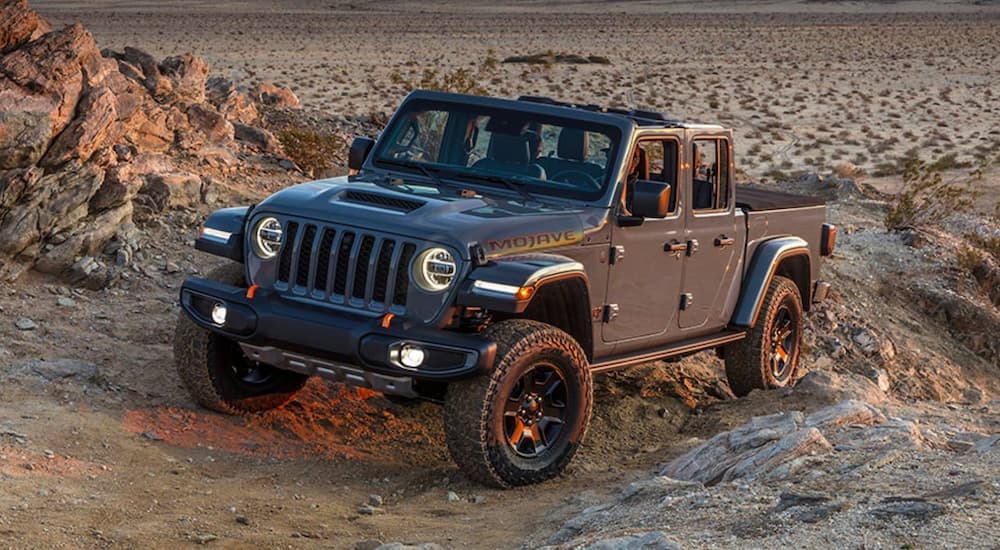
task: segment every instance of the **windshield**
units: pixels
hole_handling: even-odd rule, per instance
[[[389,167],[407,166],[421,172],[433,172],[436,176],[464,178],[472,182],[529,193],[594,201],[602,195],[611,178],[610,171],[616,154],[620,131],[612,126],[510,110],[428,100],[416,100],[407,103],[386,132],[373,162]]]

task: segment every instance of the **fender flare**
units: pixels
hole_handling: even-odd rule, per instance
[[[589,283],[583,265],[579,262],[564,256],[552,254],[529,254],[496,259],[474,269],[460,286],[456,301],[457,305],[477,307],[508,313],[523,313],[540,287],[550,283],[571,278],[580,278],[589,289]]]
[[[775,238],[761,243],[757,248],[744,278],[740,295],[732,320],[731,324],[740,327],[754,327],[768,289],[778,267],[782,261],[788,258],[802,255],[806,256],[806,262],[812,262],[807,242],[800,237],[789,236]],[[802,296],[803,304],[808,302],[810,296]]]
[[[244,264],[244,228],[252,207],[232,207],[218,210],[210,214],[204,223],[200,233],[195,242],[196,249],[213,255],[223,257]]]

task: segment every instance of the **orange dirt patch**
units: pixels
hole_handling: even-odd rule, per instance
[[[368,390],[337,385],[328,386],[318,379],[312,379],[296,399],[280,409],[259,414],[243,416],[227,416],[205,411],[167,407],[127,410],[123,419],[125,430],[185,448],[211,447],[229,452],[286,459],[369,459],[374,456],[391,461],[417,456],[385,456],[384,448],[408,448],[417,454],[420,447],[441,445],[442,436],[420,418],[400,418],[383,408],[386,404],[377,393]]]

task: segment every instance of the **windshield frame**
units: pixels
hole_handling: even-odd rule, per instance
[[[593,113],[501,99],[428,92],[414,92],[401,105],[381,133],[368,159],[368,164],[381,170],[398,171],[408,169],[391,162],[394,158],[383,156],[390,146],[390,139],[412,111],[431,110],[473,113],[478,116],[494,116],[509,113],[543,123],[604,134],[610,141],[604,176],[597,189],[590,191],[546,185],[543,179],[534,184],[531,177],[484,171],[456,164],[408,160],[435,172],[439,177],[454,180],[478,189],[498,190],[505,193],[515,192],[512,186],[490,181],[483,176],[494,176],[505,179],[518,188],[521,194],[529,194],[540,199],[565,200],[590,203],[603,202],[612,194],[617,183],[621,152],[627,146],[623,142],[629,135],[620,122],[612,117]],[[422,175],[416,167],[407,171]]]

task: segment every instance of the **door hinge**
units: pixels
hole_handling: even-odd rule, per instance
[[[687,256],[691,256],[699,250],[699,243],[697,239],[692,239],[687,242],[687,246],[686,251]]]
[[[606,304],[604,307],[603,318],[603,322],[608,323],[614,320],[619,314],[620,309],[618,304]]]
[[[609,255],[609,263],[613,265],[618,263],[624,258],[625,252],[625,247],[621,245],[617,245],[611,247]]]
[[[685,310],[689,309],[693,303],[693,293],[682,293],[680,300],[680,309]]]

